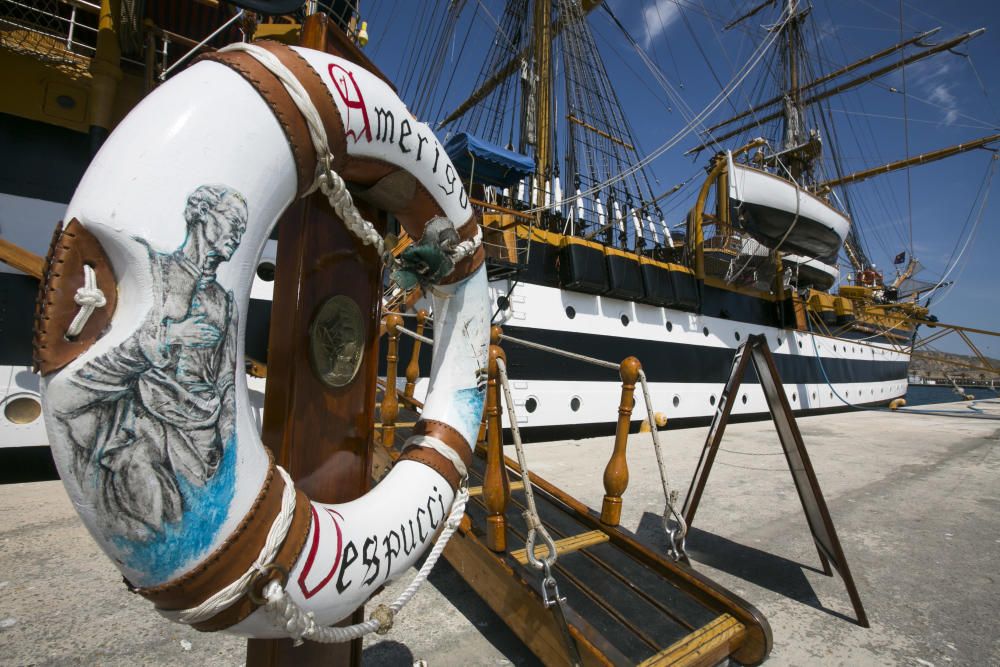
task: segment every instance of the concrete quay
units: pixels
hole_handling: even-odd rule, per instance
[[[770,621],[775,641],[768,665],[1000,665],[1000,444],[1000,399],[922,407],[941,414],[856,412],[799,419],[799,424],[872,627],[858,628],[841,578],[824,576],[773,427],[769,422],[730,424],[687,543],[694,566],[759,608]],[[245,657],[244,639],[204,634],[163,621],[144,600],[127,593],[117,572],[87,534],[57,481],[0,486],[0,665],[240,665]],[[364,665],[408,665],[420,659],[432,666],[538,664],[528,651],[443,562],[387,636],[365,642]],[[595,508],[603,497],[601,477],[614,440],[609,437],[528,445],[529,468]],[[622,525],[657,550],[667,547],[659,519],[664,500],[649,434],[634,434],[629,444],[630,485],[624,497]],[[663,440],[671,484],[684,495],[702,448],[707,428],[664,432]],[[408,582],[403,581],[382,594],[391,597]]]

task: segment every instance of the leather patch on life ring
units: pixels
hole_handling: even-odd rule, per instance
[[[86,351],[106,332],[117,304],[117,284],[108,258],[99,241],[75,218],[64,226],[61,222],[55,232],[46,258],[44,272],[37,296],[33,337],[33,362],[35,371],[47,375],[64,367]],[[65,334],[81,307],[74,300],[78,289],[85,285],[84,265],[90,266],[96,274],[96,285],[105,295],[106,305],[94,310],[79,335],[69,339]]]

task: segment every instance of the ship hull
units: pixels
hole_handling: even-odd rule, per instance
[[[835,338],[766,324],[682,311],[601,296],[583,294],[543,285],[518,283],[509,297],[510,309],[500,312],[505,335],[617,364],[629,355],[640,359],[647,377],[654,411],[663,413],[674,427],[707,423],[715,413],[737,349],[752,333],[765,335],[791,406],[800,415],[885,404],[906,394],[909,354],[881,339]],[[607,432],[616,423],[622,383],[613,370],[504,341],[519,426],[531,436],[576,427],[583,432]],[[769,414],[762,390],[751,369],[734,401],[732,415],[737,419],[763,419]],[[499,281],[491,284],[494,300],[508,293],[510,283]],[[646,419],[645,407],[638,393],[632,420]]]

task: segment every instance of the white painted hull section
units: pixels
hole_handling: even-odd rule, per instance
[[[588,295],[530,284],[519,284],[510,298],[511,308],[502,314],[505,322],[518,327],[580,332],[646,341],[658,341],[691,345],[694,354],[697,346],[734,349],[751,334],[765,334],[772,354],[800,355],[824,360],[909,361],[909,354],[884,345],[840,339],[723,319],[599,296]],[[510,379],[520,426],[531,427],[615,422],[622,384],[614,372],[609,370],[607,382],[559,382]],[[794,410],[833,409],[889,400],[906,394],[907,384],[905,374],[896,381],[833,384],[786,384],[786,393]],[[723,383],[654,383],[649,383],[655,410],[672,419],[707,418],[714,414]],[[733,410],[736,415],[762,414],[768,410],[759,385],[744,384]],[[609,347],[602,360],[618,363],[632,353],[628,348],[616,349]],[[490,284],[493,301],[509,289],[503,281]],[[645,419],[644,407],[637,391],[633,420]],[[515,359],[520,347],[510,342],[504,346],[509,360]],[[529,414],[524,407],[530,397],[535,399],[536,410]],[[576,313],[573,319],[567,318],[566,307],[571,305]],[[572,398],[580,398],[579,410],[571,410]],[[623,325],[621,315],[627,315],[630,324]]]

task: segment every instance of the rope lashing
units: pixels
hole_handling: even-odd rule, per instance
[[[676,560],[686,555],[685,550],[685,538],[687,531],[687,526],[682,514],[676,510],[678,492],[670,487],[666,468],[655,420],[653,405],[645,373],[640,368],[639,378],[646,407],[654,447],[666,503],[662,519],[663,525],[671,542],[670,555]],[[615,363],[564,350],[503,334],[500,338],[519,345],[617,371],[621,365]],[[516,444],[519,436],[515,426],[516,420],[512,413],[510,417]],[[500,366],[501,381],[506,382],[506,370],[504,366]],[[677,523],[677,528],[671,528],[668,521],[671,514]],[[524,463],[518,459],[523,468]]]
[[[331,205],[352,233],[364,244],[374,246],[380,258],[385,254],[384,241],[371,222],[365,220],[356,207],[343,179],[331,168],[333,157],[329,147],[329,141],[319,113],[301,82],[295,76],[275,55],[262,47],[253,44],[238,42],[222,48],[219,52],[242,51],[251,56],[278,78],[305,119],[317,158],[316,175],[306,194],[310,194],[319,189],[328,199]]]
[[[388,256],[385,241],[371,222],[365,219],[357,208],[343,178],[332,169],[333,156],[330,151],[328,138],[320,116],[307,91],[291,71],[271,52],[257,45],[246,43],[235,43],[222,48],[219,52],[240,51],[249,54],[278,78],[305,119],[318,161],[315,179],[305,194],[310,194],[318,189],[326,196],[331,206],[349,229],[363,244],[373,246],[381,259],[390,264],[395,262]],[[432,231],[430,222],[416,248],[412,246],[404,252],[398,263],[402,266],[393,272],[394,278],[397,274],[410,286],[403,288],[407,291],[419,284],[423,286],[436,283],[448,275],[457,263],[474,253],[481,243],[481,232],[478,228],[474,238],[460,242],[453,223],[445,218],[435,218],[443,221],[450,234],[443,234],[441,227]]]
[[[245,573],[196,607],[180,612],[176,620],[186,624],[194,624],[212,617],[232,605],[248,592],[259,575],[265,575],[286,537],[294,515],[296,500],[296,494],[294,484],[286,471],[281,466],[276,466],[277,471],[282,477],[285,483],[280,510],[267,535],[265,542],[256,560]]]
[[[554,540],[542,523],[538,513],[528,468],[516,416],[505,363],[502,358],[497,358],[498,377],[504,393],[506,407],[519,465],[528,509],[523,514],[528,530],[525,542],[525,553],[530,565],[537,570],[545,570],[545,581],[551,580],[553,587],[555,582],[549,570],[556,564],[558,556]],[[549,553],[541,559],[535,556],[535,544],[539,536]],[[543,591],[545,598],[546,606],[550,606],[547,593]]]
[[[451,222],[445,217],[435,217],[429,221],[419,242],[408,247],[400,255],[396,269],[392,273],[392,279],[406,292],[418,286],[425,288],[429,285],[436,284],[450,273],[456,264],[474,253],[481,243],[481,232],[478,228],[474,237],[465,241],[460,241],[458,233]]]
[[[432,436],[424,435],[416,435],[407,439],[402,448],[403,453],[411,447],[424,447],[432,449],[446,458],[454,467],[460,479],[467,480],[468,474],[467,467],[456,451],[439,439]]]
[[[77,290],[74,296],[75,303],[81,307],[67,329],[65,337],[70,338],[78,336],[95,310],[105,306],[107,301],[103,291],[97,287],[96,273],[92,266],[83,264],[84,285]]]
[[[678,500],[678,492],[670,486],[665,460],[663,455],[651,397],[646,376],[644,372],[640,367],[638,375],[647,412],[654,449],[660,475],[661,483],[665,499],[665,506],[662,517],[662,524],[670,542],[670,554],[674,561],[686,557],[685,544],[688,527],[683,516],[676,508]],[[676,528],[670,527],[669,518],[672,514],[677,524]]]
[[[454,500],[446,523],[434,546],[428,554],[423,565],[408,587],[389,605],[377,605],[368,621],[348,626],[325,627],[317,625],[313,612],[306,612],[291,599],[280,582],[272,581],[265,586],[264,593],[267,603],[264,608],[278,627],[282,628],[293,640],[294,645],[301,645],[306,639],[320,643],[338,643],[361,638],[370,633],[384,634],[391,629],[395,616],[412,598],[422,583],[426,580],[452,535],[459,527],[469,496],[466,478],[463,474],[463,481]],[[454,452],[442,443],[442,448]],[[437,447],[422,443],[421,446]]]

